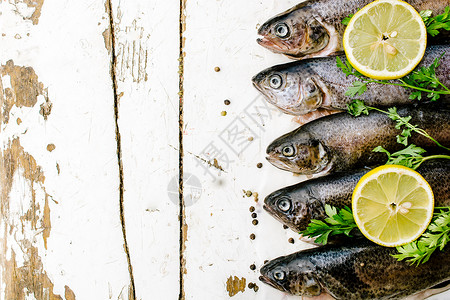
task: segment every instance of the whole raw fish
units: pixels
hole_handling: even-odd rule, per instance
[[[390,153],[403,149],[403,145],[397,143],[396,136],[402,131],[395,128],[396,123],[385,114],[377,111],[371,111],[369,115],[363,115],[359,117],[354,117],[347,113],[340,113],[326,116],[308,123],[278,138],[269,145],[266,151],[268,155],[267,160],[278,168],[300,174],[314,174],[321,176],[335,172],[346,171],[384,163],[387,159],[386,154],[373,152],[374,148],[381,145]],[[417,126],[425,131],[446,147],[450,147],[450,110],[447,106],[438,108],[430,106],[418,108],[406,107],[398,109],[398,114],[403,117],[411,116],[410,123]],[[429,150],[436,150],[437,146],[432,140],[413,132],[410,139],[411,143]]]
[[[264,201],[264,209],[275,218],[296,232],[304,231],[312,219],[322,220],[326,218],[325,209],[325,203],[340,208],[347,206],[351,208],[351,200],[353,191],[361,177],[369,171],[367,168],[362,170],[342,173],[337,173],[322,177],[305,181],[276,191],[267,196]],[[425,161],[417,170],[427,181],[430,185],[433,191],[435,199],[435,206],[450,206],[450,160],[444,159]]]
[[[347,105],[353,99],[345,94],[347,90],[357,78],[353,76],[347,77],[336,64],[336,58],[332,57],[322,58],[312,59],[274,66],[263,71],[252,78],[253,84],[265,97],[268,102],[274,105],[284,112],[292,115],[317,114],[317,110],[325,109],[329,111],[347,110]],[[413,90],[397,86],[370,83],[366,92],[357,97],[370,106],[381,107],[410,104],[419,102],[409,99]],[[441,83],[450,88],[450,45],[443,46],[429,46],[419,67],[429,67],[435,60],[445,53],[436,69],[436,74]],[[445,101],[450,99],[450,95],[442,95],[439,101]],[[342,61],[345,62],[345,56],[341,56]]]
[[[365,239],[355,239],[346,245],[328,245],[321,247],[302,251],[289,255],[277,258],[265,264],[261,269],[260,280],[279,290],[295,295],[311,297],[328,295],[335,299],[350,300],[379,299],[403,299],[408,296],[422,292],[423,293],[430,289],[444,286],[443,290],[448,289],[447,285],[450,278],[450,253],[446,247],[444,251],[436,250],[431,256],[429,261],[418,266],[412,266],[403,261],[398,261],[390,255],[397,253],[395,248],[390,248],[377,245]]]
[[[272,18],[263,24],[258,30],[258,34],[263,37],[256,41],[264,47],[274,52],[284,54],[294,59],[301,59],[315,57],[323,57],[343,53],[342,39],[345,27],[341,22],[346,17],[352,14],[372,1],[373,0],[348,0],[344,1],[334,0],[307,0]],[[435,15],[443,13],[445,8],[449,4],[449,0],[408,0],[407,2],[413,6],[417,11],[427,10],[428,9],[433,11]],[[435,39],[439,42],[448,42],[448,32],[443,32],[435,38],[428,37],[431,42]],[[382,39],[381,33],[379,38]]]

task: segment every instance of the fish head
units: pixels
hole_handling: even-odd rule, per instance
[[[264,95],[268,102],[285,112],[294,115],[303,115],[316,110],[321,107],[326,95],[325,85],[318,75],[312,73],[306,64],[291,69],[289,64],[269,68],[259,73],[252,78],[253,85]]]
[[[268,146],[266,151],[267,155],[266,159],[277,168],[299,174],[306,175],[318,174],[330,167],[331,163],[330,156],[325,146],[319,141],[311,137],[309,133],[301,127],[296,130],[280,137],[274,141]]]
[[[312,272],[313,268],[312,263],[306,260],[299,260],[295,259],[295,255],[280,257],[271,261],[270,261],[263,266],[260,271],[261,275],[259,279],[263,282],[281,291],[289,293],[294,295],[311,297],[318,296],[322,293],[322,288],[320,282]]]
[[[327,29],[319,20],[314,17],[309,4],[310,1],[306,1],[268,20],[259,28],[258,33],[261,37],[256,41],[262,46],[276,53],[281,53],[296,58],[300,58],[304,56],[319,52],[327,46],[330,40],[330,35]]]
[[[311,218],[307,201],[309,197],[306,189],[302,189],[294,192],[293,193],[289,187],[273,192],[265,198],[263,208],[271,215],[296,232],[305,230]]]

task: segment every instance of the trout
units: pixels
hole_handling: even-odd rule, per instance
[[[390,248],[377,245],[365,239],[356,239],[345,245],[328,245],[321,247],[302,251],[289,255],[277,258],[265,264],[261,269],[260,280],[281,291],[300,296],[314,297],[327,295],[332,299],[353,300],[376,299],[402,299],[409,296],[423,293],[432,288],[441,288],[441,291],[449,288],[450,278],[450,254],[447,247],[443,251],[437,250],[431,255],[430,260],[417,266],[412,266],[403,261],[399,261],[390,255],[397,253],[396,248]]]
[[[305,230],[312,219],[322,220],[326,218],[325,209],[325,204],[331,205],[340,208],[351,207],[351,200],[353,191],[361,177],[369,171],[369,169],[364,169],[355,171],[338,173],[318,178],[305,181],[276,191],[272,193],[265,198],[263,208],[271,215],[285,225],[289,226],[293,231],[298,232]],[[444,159],[425,161],[417,170],[427,181],[433,190],[436,207],[450,206],[450,199],[448,196],[450,193],[450,160]]]
[[[259,28],[258,34],[263,36],[256,41],[264,47],[276,53],[281,53],[293,59],[302,59],[316,57],[324,57],[343,53],[343,49],[342,40],[345,27],[342,23],[342,20],[352,14],[372,1],[373,0],[348,0],[344,1],[334,0],[306,0],[286,11],[270,19]],[[449,0],[408,0],[407,2],[413,6],[417,11],[428,10],[432,10],[434,15],[443,14],[445,7],[449,5]],[[445,43],[449,43],[449,31],[442,30],[440,34],[435,37],[428,36],[429,42]],[[380,41],[383,37],[380,32]]]
[[[358,79],[353,76],[346,76],[336,64],[336,58],[328,57],[299,61],[275,66],[264,70],[252,78],[253,85],[264,95],[267,101],[287,114],[312,116],[324,109],[331,112],[347,110],[347,106],[353,99],[345,95],[348,88],[353,86],[353,82]],[[397,86],[374,83],[369,83],[366,92],[359,96],[368,106],[379,107],[385,107],[397,105],[406,105],[419,102],[408,98],[414,90]],[[434,61],[442,55],[439,66],[434,70],[440,82],[444,85],[450,87],[450,44],[441,46],[431,46],[427,48],[425,55],[418,67],[430,67]],[[441,95],[440,101],[450,101],[450,95]],[[345,62],[345,56],[341,56],[342,61]]]
[[[356,118],[346,113],[340,113],[326,116],[303,125],[297,129],[278,138],[267,147],[267,160],[278,168],[300,174],[321,176],[332,173],[382,164],[386,162],[387,158],[386,154],[371,151],[381,145],[388,151],[392,153],[405,147],[397,142],[396,135],[400,134],[401,130],[396,128],[396,123],[385,114],[377,111],[371,111],[369,115],[363,115]],[[424,130],[431,136],[446,147],[450,147],[450,110],[447,106],[438,108],[431,106],[418,108],[406,107],[398,109],[398,114],[402,117],[411,116],[410,123]],[[431,140],[417,133],[412,133],[409,142],[427,150],[435,151],[440,148]]]

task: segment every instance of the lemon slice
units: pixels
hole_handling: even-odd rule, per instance
[[[434,197],[431,187],[421,175],[412,169],[396,165],[385,165],[374,169],[363,176],[355,188],[352,197],[352,208],[356,224],[365,237],[376,243],[385,246],[392,247],[407,244],[417,239],[426,230],[433,216],[434,204]]]
[[[401,78],[413,70],[421,60],[425,52],[427,40],[427,33],[425,24],[417,11],[408,3],[398,0],[377,0],[365,6],[352,17],[344,33],[343,40],[344,49],[348,60],[355,69],[366,76],[377,79],[384,80]]]

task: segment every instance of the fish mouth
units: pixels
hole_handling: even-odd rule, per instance
[[[273,156],[270,155],[266,157],[266,160],[270,162],[273,165],[278,168],[282,170],[291,171],[291,167],[287,165],[287,164]]]
[[[265,37],[261,37],[256,40],[258,44],[262,46],[267,48],[271,48],[274,44],[274,43]]]
[[[282,108],[278,106],[276,101],[275,101],[271,98],[269,93],[267,93],[265,89],[259,84],[258,78],[255,78],[259,75],[257,75],[253,78],[252,79],[252,83],[255,88],[263,95],[265,100],[269,103],[284,111],[283,108]]]
[[[265,277],[266,276],[261,275],[259,278],[260,281],[282,292],[289,293],[287,294],[291,294],[292,293],[284,288],[284,287],[277,284],[270,279]]]
[[[290,224],[285,222],[285,220],[279,216],[278,212],[273,208],[269,206],[265,205],[263,205],[263,209],[270,215],[278,221],[284,225],[288,226],[290,228],[295,231],[297,229],[293,229],[293,228]]]
[[[269,285],[276,289],[280,290],[280,287],[273,282],[268,278],[264,277],[266,276],[261,275],[260,277],[259,275],[259,280],[264,283]]]
[[[263,94],[264,94],[264,91],[261,86],[260,83],[263,79],[261,74],[256,74],[258,75],[253,76],[251,80],[253,85],[257,90]]]
[[[271,207],[265,204],[263,205],[263,209],[267,212],[272,216],[276,217],[277,215],[274,209]]]
[[[272,52],[284,54],[284,52],[282,48],[277,44],[275,43],[270,39],[267,39],[269,38],[263,36],[262,38],[259,38],[256,40],[259,45],[272,51]]]

